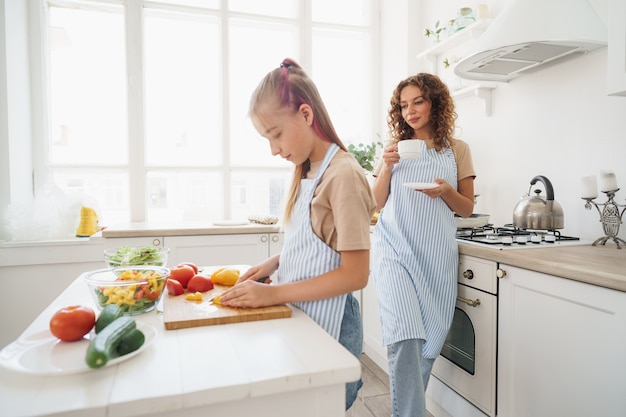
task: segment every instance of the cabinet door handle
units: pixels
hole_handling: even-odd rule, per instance
[[[263,242],[267,242],[268,238],[268,237],[264,235],[264,236],[261,237],[261,241]]]
[[[472,270],[470,269],[463,271],[463,277],[466,279],[470,280],[474,278],[474,275]]]
[[[157,247],[161,245],[161,243],[160,239],[154,239],[153,242],[153,246]]]
[[[272,240],[273,242],[277,242],[279,241],[279,237],[275,235],[273,237],[272,235]]]
[[[464,303],[472,307],[476,307],[480,305],[481,304],[480,299],[473,300],[469,299],[459,296],[457,296],[457,301],[463,302]]]

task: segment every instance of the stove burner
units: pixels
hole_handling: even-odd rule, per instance
[[[497,245],[509,247],[522,247],[545,246],[568,241],[579,241],[579,237],[574,237],[562,235],[559,230],[532,230],[515,227],[511,224],[506,224],[501,227],[495,227],[490,224],[485,226],[476,228],[466,228],[457,230],[457,239],[490,245]]]

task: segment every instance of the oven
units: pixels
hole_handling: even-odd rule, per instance
[[[496,416],[497,398],[497,365],[498,277],[499,271],[497,262],[460,254],[458,276],[458,295],[452,325],[439,357],[435,361],[427,393],[427,407],[435,415],[445,415],[469,417],[492,417]],[[457,230],[457,241],[473,245],[480,245],[491,250],[512,250],[548,248],[590,244],[576,237],[566,236],[555,230],[529,230],[516,228],[511,225],[497,227],[490,224],[481,227]]]
[[[459,263],[458,295],[452,325],[440,355],[434,363],[432,375],[480,411],[481,413],[462,411],[454,415],[485,415],[494,417],[496,408],[496,367],[497,325],[497,263],[460,254]]]

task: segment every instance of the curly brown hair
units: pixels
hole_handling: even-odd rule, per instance
[[[414,137],[414,130],[406,122],[403,117],[400,102],[400,93],[406,86],[413,85],[421,90],[423,98],[431,104],[430,121],[434,146],[438,150],[449,147],[454,133],[457,116],[453,99],[446,84],[437,76],[429,73],[419,73],[401,81],[393,91],[388,112],[387,122],[391,139],[395,142]]]

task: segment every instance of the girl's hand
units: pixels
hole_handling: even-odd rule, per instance
[[[280,304],[274,300],[273,296],[275,287],[257,282],[251,279],[248,279],[243,282],[239,283],[222,293],[220,297],[220,303],[228,307],[251,308],[256,308]]]
[[[257,281],[269,284],[272,281],[269,277],[275,272],[278,267],[278,261],[279,257],[275,256],[249,269],[243,274],[239,278],[236,284],[249,280]]]

